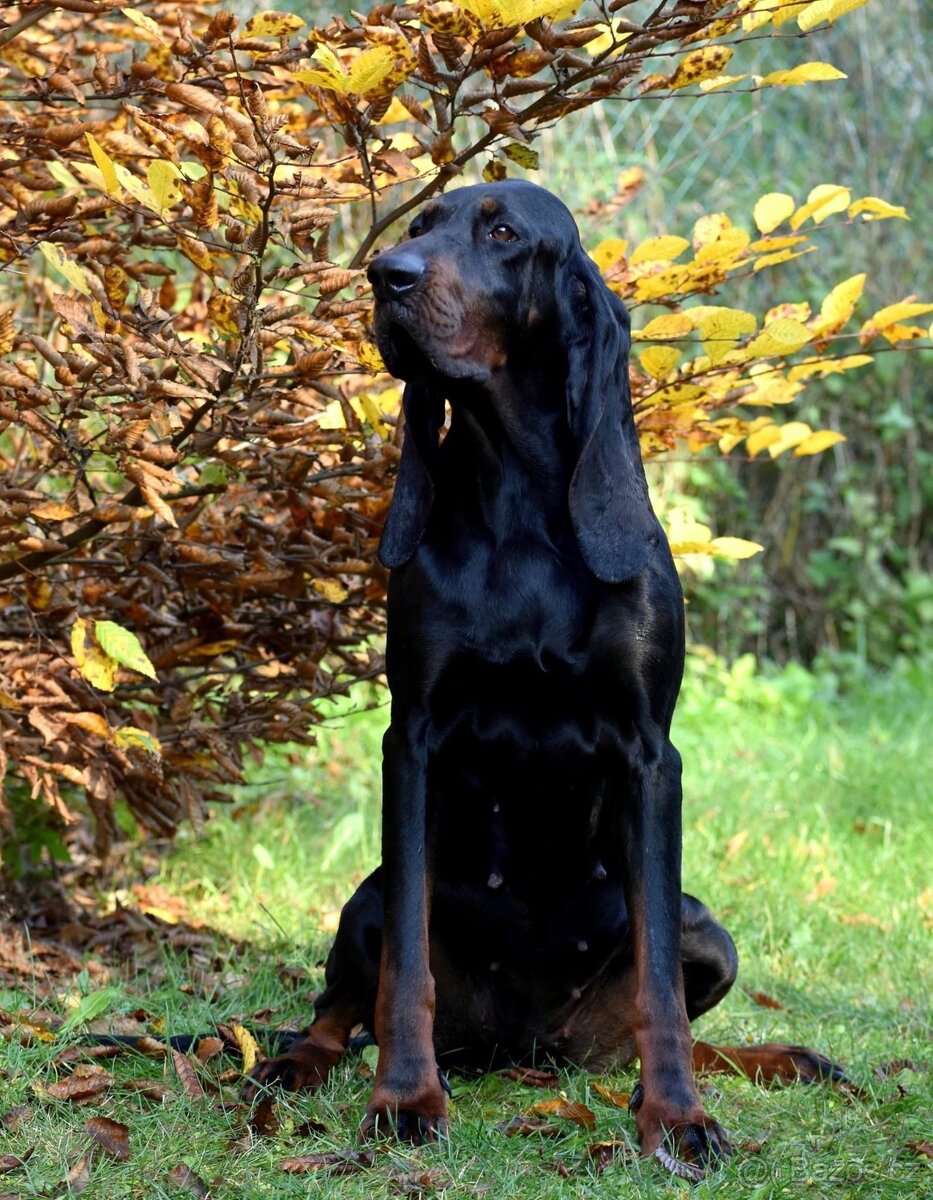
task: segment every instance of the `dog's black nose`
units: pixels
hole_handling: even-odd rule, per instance
[[[421,280],[426,270],[426,263],[421,257],[409,251],[402,249],[384,253],[378,256],[370,265],[367,273],[377,298],[390,299],[401,295],[409,291]]]

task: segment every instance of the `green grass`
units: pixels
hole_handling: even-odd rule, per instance
[[[760,677],[743,661],[730,673],[696,658],[678,711],[675,738],[685,760],[685,886],[708,903],[732,931],[743,959],[739,985],[696,1029],[707,1040],[788,1040],[814,1045],[846,1063],[867,1094],[861,1099],[818,1087],[759,1090],[743,1080],[715,1077],[705,1085],[707,1107],[732,1133],[738,1152],[723,1170],[694,1188],[666,1177],[654,1163],[620,1162],[599,1174],[586,1150],[595,1141],[632,1138],[633,1120],[598,1094],[583,1071],[562,1073],[565,1094],[589,1104],[598,1122],[593,1133],[568,1124],[561,1138],[506,1138],[496,1126],[547,1095],[497,1076],[455,1080],[450,1143],[417,1151],[385,1143],[370,1169],[351,1175],[286,1175],[278,1165],[284,1157],[354,1146],[375,1052],[347,1060],[322,1094],[281,1099],[277,1136],[246,1140],[234,1084],[202,1101],[186,1100],[170,1066],[163,1073],[176,1097],[163,1105],[116,1087],[88,1107],[36,1098],[32,1088],[72,1069],[50,1065],[60,1047],[0,1043],[0,1112],[28,1103],[33,1111],[16,1133],[0,1134],[0,1155],[37,1147],[31,1159],[0,1183],[17,1197],[68,1195],[64,1180],[88,1144],[83,1122],[99,1113],[130,1125],[133,1154],[124,1164],[98,1157],[83,1195],[108,1200],[179,1195],[165,1175],[182,1160],[213,1187],[213,1197],[390,1197],[420,1186],[425,1194],[504,1196],[552,1200],[597,1196],[894,1197],[933,1195],[930,1164],[907,1145],[929,1137],[930,1085],[926,1072],[906,1069],[882,1079],[875,1068],[905,1058],[923,1067],[928,1026],[929,845],[926,746],[931,691],[920,669],[857,682],[840,696],[834,681],[791,668],[772,678]],[[142,1006],[173,1032],[208,1028],[218,1019],[270,1025],[307,1018],[338,907],[378,854],[379,741],[386,711],[341,716],[323,735],[317,755],[275,753],[200,837],[182,836],[156,882],[186,901],[190,913],[239,940],[188,960],[167,950],[157,964],[128,964],[110,1010],[129,1013]],[[163,1078],[162,1065],[130,1054],[111,1064],[117,1078]],[[0,992],[0,1008],[17,1008],[32,1001],[27,988],[19,996]],[[623,1093],[632,1090],[636,1071],[602,1080]],[[763,1008],[750,993],[766,993],[783,1007]],[[323,1124],[323,1133],[302,1133],[308,1118]]]

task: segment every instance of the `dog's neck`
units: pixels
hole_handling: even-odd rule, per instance
[[[567,498],[574,465],[572,443],[566,417],[565,385],[562,373],[556,369],[545,382],[539,369],[525,374],[514,369],[497,373],[480,388],[474,384],[462,395],[451,389],[451,424],[439,461],[435,482],[439,498],[446,493],[449,503],[463,513],[473,511],[482,516],[484,524],[497,528],[539,523],[543,519],[548,525],[569,523]]]

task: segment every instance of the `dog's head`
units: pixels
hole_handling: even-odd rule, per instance
[[[461,188],[428,203],[412,222],[407,240],[376,257],[368,270],[375,296],[376,342],[390,372],[407,381],[405,408],[408,430],[392,509],[380,548],[380,558],[392,568],[409,560],[424,533],[433,497],[433,466],[447,395],[495,385],[496,375],[535,363],[563,372],[566,418],[576,457],[568,498],[570,515],[583,556],[595,576],[608,581],[628,580],[642,569],[662,535],[650,507],[631,406],[628,379],[629,318],[622,302],[608,290],[596,266],[583,251],[575,222],[566,207],[546,190],[522,180]],[[528,397],[528,420],[534,419],[534,397]]]

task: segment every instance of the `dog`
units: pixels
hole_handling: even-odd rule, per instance
[[[375,338],[389,372],[404,380],[405,433],[394,494],[378,553],[389,570],[387,667],[393,707],[384,743],[382,865],[359,887],[342,912],[314,1022],[290,1051],[257,1067],[252,1086],[318,1087],[342,1056],[355,1027],[374,1032],[380,1057],[362,1132],[385,1131],[417,1143],[448,1130],[444,1072],[553,1060],[604,1072],[640,1061],[640,1080],[632,1099],[641,1150],[690,1178],[731,1152],[727,1134],[705,1111],[694,1082],[694,1065],[768,1078],[841,1080],[842,1070],[812,1050],[780,1044],[722,1049],[691,1043],[690,1022],[722,1000],[737,975],[737,951],[727,931],[681,885],[681,760],[669,737],[684,661],[684,598],[666,539],[651,507],[629,393],[629,315],[582,249],[572,215],[554,195],[525,181],[460,188],[425,205],[402,244],[375,257],[368,271],[375,297]]]

